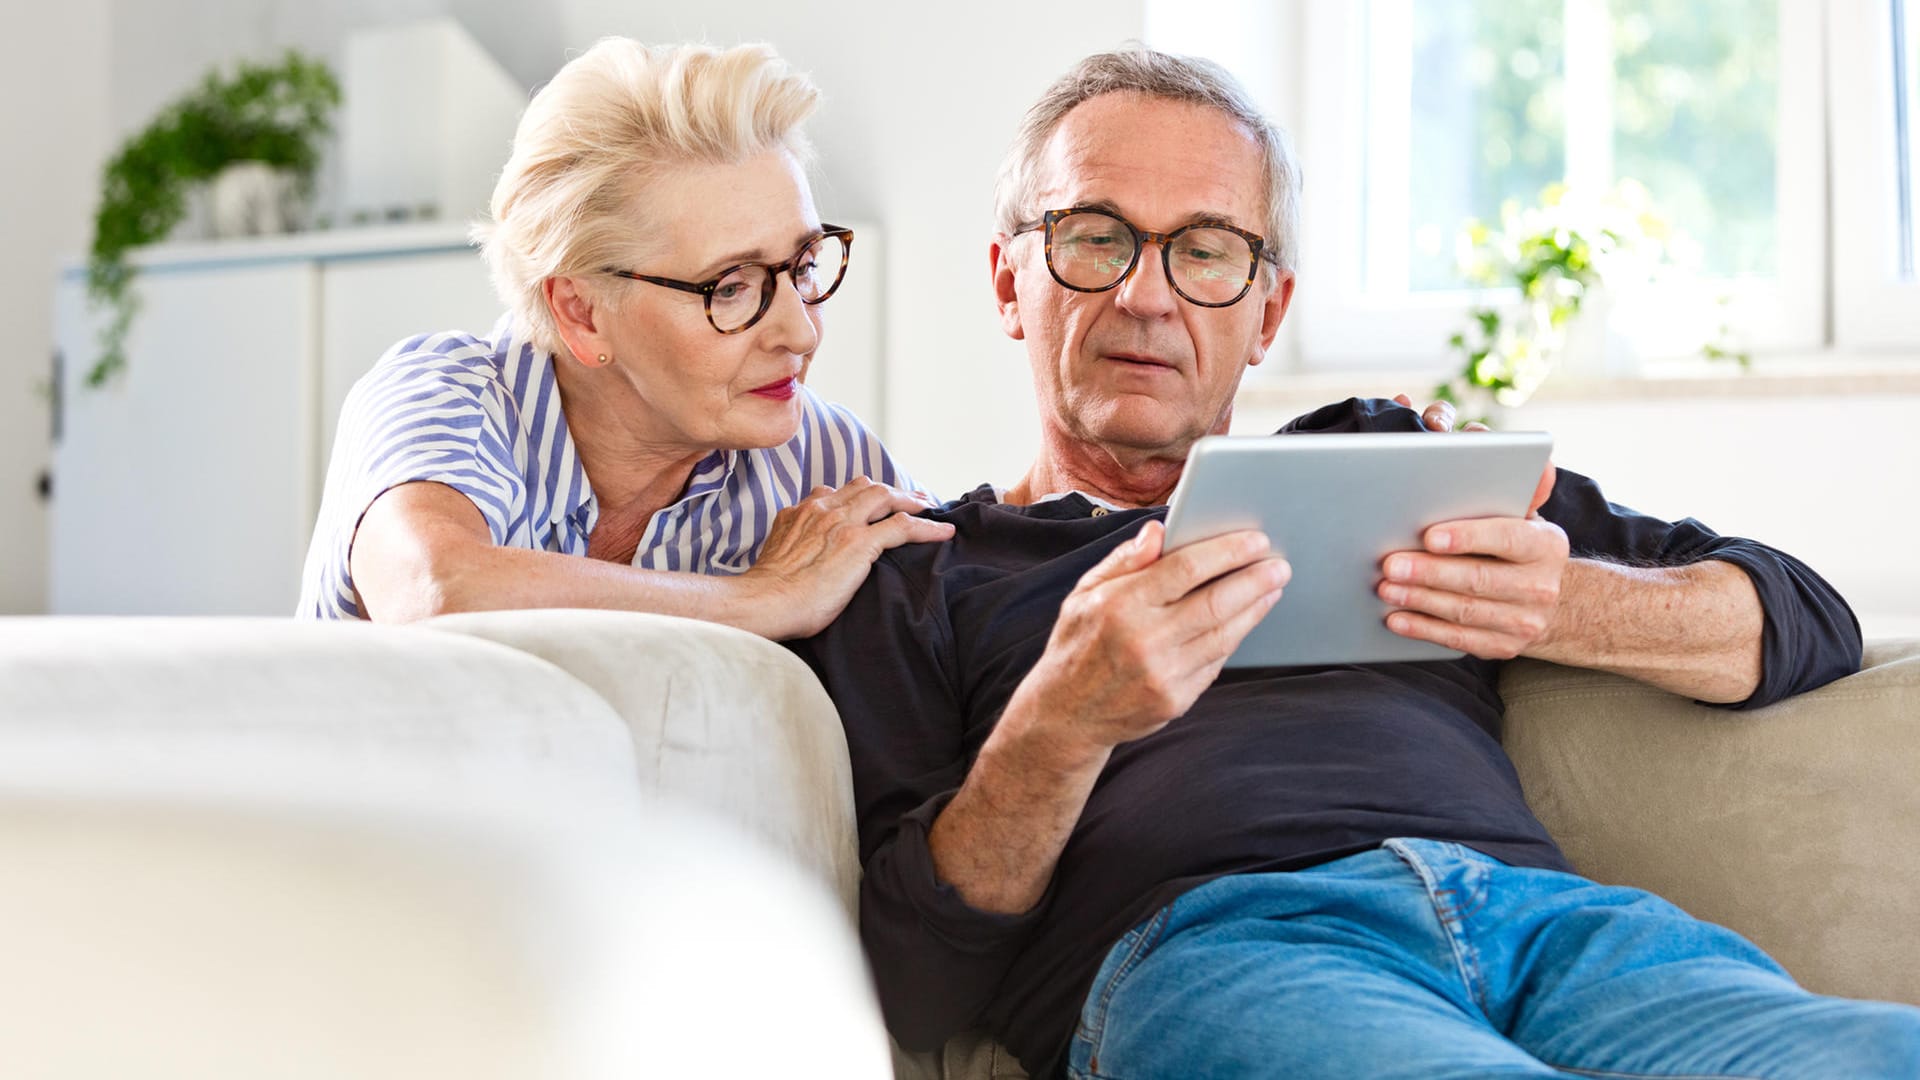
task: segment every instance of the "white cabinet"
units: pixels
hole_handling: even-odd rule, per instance
[[[83,280],[70,271],[56,291],[56,332],[63,357],[62,434],[54,454],[50,609],[55,613],[196,614],[291,614],[340,404],[352,382],[393,342],[413,332],[457,328],[485,334],[498,312],[482,263],[453,227],[435,226],[154,249],[139,261],[141,307],[128,342],[128,370],[101,389],[83,385],[93,358],[98,319],[86,306]]]
[[[393,343],[414,334],[458,329],[485,336],[501,313],[482,260],[453,225],[425,225],[152,249],[136,260],[142,305],[128,343],[129,368],[103,389],[84,386],[100,321],[87,308],[79,269],[66,272],[56,294],[56,333],[63,357],[63,432],[54,452],[50,610],[70,614],[291,614],[341,407],[351,386]],[[815,391],[848,405],[881,431],[880,284],[883,278],[879,229],[862,224],[857,229],[856,263],[824,313],[829,329],[808,378]]]

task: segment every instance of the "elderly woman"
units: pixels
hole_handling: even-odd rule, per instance
[[[952,527],[910,516],[928,503],[875,437],[849,411],[816,398],[803,381],[823,334],[821,306],[840,284],[854,237],[819,218],[803,168],[810,154],[800,126],[816,104],[817,90],[763,46],[650,48],[609,38],[567,64],[528,106],[491,203],[491,221],[475,228],[507,312],[486,339],[453,332],[411,338],[393,347],[348,396],[303,579],[302,616],[404,621],[454,611],[530,607],[605,607],[694,616],[781,638],[813,634],[836,616],[884,548],[947,538]]]

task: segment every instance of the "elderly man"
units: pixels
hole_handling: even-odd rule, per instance
[[[1920,1076],[1920,1009],[1811,996],[1748,942],[1645,893],[1577,878],[1527,806],[1498,740],[1497,660],[1521,654],[1619,672],[1704,700],[1752,708],[1856,670],[1859,630],[1843,600],[1804,565],[1765,546],[1611,507],[1590,480],[1565,471],[1543,478],[1537,517],[1444,524],[1383,567],[1392,629],[1470,652],[1459,662],[1225,671],[1224,658],[1281,597],[1291,571],[1258,534],[1238,533],[1164,553],[1161,517],[1192,443],[1227,427],[1237,384],[1274,339],[1293,295],[1297,174],[1283,137],[1215,66],[1136,49],[1088,58],[1034,107],[1001,175],[991,269],[1003,326],[1030,356],[1044,432],[1038,460],[1011,489],[982,488],[932,515],[956,526],[954,540],[887,551],[839,621],[799,646],[840,706],[852,751],[864,868],[862,926],[890,1026],[908,1047],[933,1047],[960,1030],[985,1025],[1041,1077],[1575,1076]],[[1352,401],[1294,421],[1293,430],[1418,430],[1414,413],[1390,403]]]

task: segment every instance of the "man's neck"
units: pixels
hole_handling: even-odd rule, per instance
[[[1063,437],[1044,437],[1039,455],[1022,479],[1007,489],[1002,501],[1015,505],[1027,505],[1050,495],[1080,492],[1124,508],[1165,505],[1181,475],[1188,446],[1151,453],[1082,442]]]

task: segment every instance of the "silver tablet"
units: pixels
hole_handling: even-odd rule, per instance
[[[1310,434],[1260,437],[1211,436],[1196,443],[1169,504],[1167,550],[1244,527],[1261,529],[1292,565],[1293,576],[1278,604],[1231,655],[1227,667],[1280,666],[1455,659],[1463,653],[1395,634],[1384,625],[1390,608],[1377,594],[1383,557],[1395,551],[1420,550],[1424,529],[1443,521],[1490,516],[1523,516],[1553,446],[1548,433],[1449,433]]]

